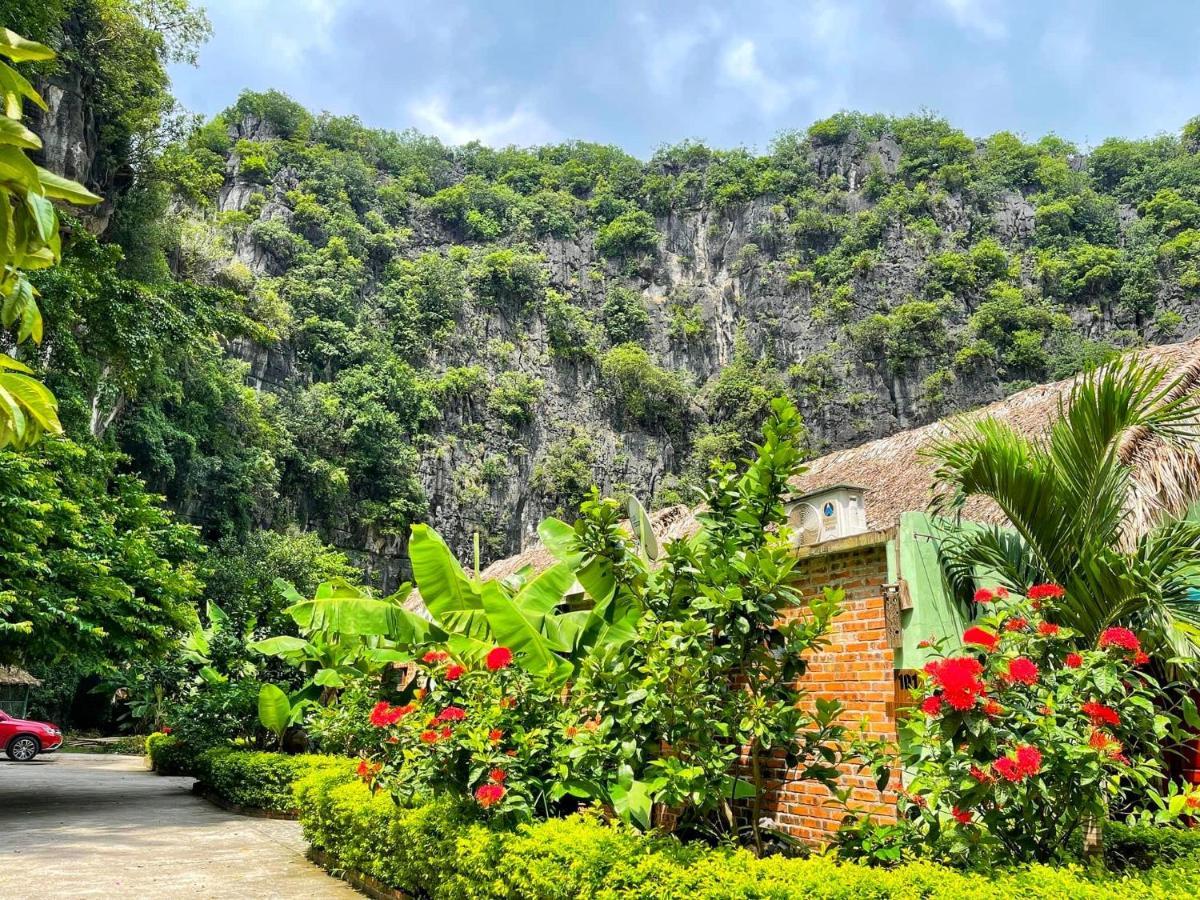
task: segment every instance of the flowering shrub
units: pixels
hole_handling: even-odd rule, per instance
[[[1147,660],[1135,633],[1124,628],[1108,628],[1093,649],[1080,651],[1069,646],[1074,633],[1043,618],[1063,592],[1057,585],[1034,585],[1023,598],[981,588],[974,597],[985,613],[963,634],[963,650],[934,659],[925,666],[921,703],[903,726],[908,739],[903,761],[912,777],[901,801],[902,809],[925,841],[962,862],[993,854],[1009,861],[1045,861],[1070,842],[1088,819],[1103,820],[1107,800],[1125,786],[1142,791],[1159,771],[1155,761],[1130,759],[1124,750],[1131,741],[1152,742],[1167,733],[1168,719],[1155,713],[1151,695],[1158,685],[1136,667]]]
[[[551,720],[562,708],[547,682],[513,665],[513,655],[507,647],[494,647],[477,666],[454,659],[447,651],[431,650],[422,656],[416,676],[407,689],[407,701],[396,705],[380,700],[366,717],[377,734],[376,745],[363,761],[360,778],[406,803],[440,793],[472,800],[489,813],[528,817],[536,805],[546,811]]]

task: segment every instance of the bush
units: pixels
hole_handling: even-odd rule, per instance
[[[757,858],[745,851],[682,844],[672,838],[647,836],[582,815],[504,830],[475,822],[468,807],[444,802],[415,807],[397,807],[384,794],[373,795],[362,783],[348,783],[327,770],[314,770],[297,782],[296,795],[305,836],[314,846],[330,854],[338,866],[363,872],[399,890],[440,900],[455,898],[572,898],[580,896],[666,898],[847,898],[872,897],[975,898],[1082,898],[1186,896],[1200,888],[1200,864],[1194,858],[1126,877],[1039,865],[987,875],[962,873],[927,862],[910,863],[890,870],[870,868],[821,856],[809,859]]]
[[[195,761],[193,774],[224,800],[248,808],[286,812],[294,810],[293,785],[298,779],[311,772],[320,771],[333,780],[351,781],[354,777],[355,761],[345,758],[316,755],[292,755],[264,752],[241,752],[226,748],[213,748],[199,755]]]
[[[1103,831],[1104,855],[1107,866],[1114,871],[1123,871],[1130,868],[1145,870],[1162,863],[1169,863],[1189,857],[1200,857],[1200,829],[1134,826],[1113,822],[1105,823]]]
[[[688,388],[678,374],[655,365],[647,351],[635,344],[622,344],[610,349],[601,360],[602,375],[618,405],[626,415],[648,427],[660,427],[667,431],[677,428],[686,414],[689,397]]]
[[[145,743],[145,752],[149,759],[151,769],[160,775],[191,775],[194,763],[194,754],[188,746],[176,736],[160,732],[156,732],[147,737]]]
[[[632,209],[624,212],[598,230],[595,242],[596,249],[601,255],[609,257],[624,257],[644,253],[651,253],[656,250],[659,236],[653,218],[643,210]]]
[[[1046,861],[1070,843],[1089,817],[1104,818],[1107,800],[1123,788],[1139,796],[1160,773],[1154,750],[1169,726],[1166,717],[1156,716],[1153,698],[1158,684],[1135,668],[1149,661],[1132,631],[1111,627],[1101,634],[1097,649],[1073,650],[1075,633],[1042,617],[1055,616],[1054,601],[1066,593],[1060,586],[1033,585],[1024,599],[1003,589],[977,591],[974,602],[991,606],[962,636],[962,650],[943,656],[942,641],[932,641],[934,659],[925,665],[919,708],[901,726],[908,741],[902,757],[911,780],[900,806],[935,850],[975,864],[986,857],[1011,861]]]

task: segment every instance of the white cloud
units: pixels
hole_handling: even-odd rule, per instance
[[[490,146],[529,145],[551,142],[560,139],[560,133],[534,110],[520,102],[507,114],[490,111],[481,117],[455,116],[451,113],[443,96],[434,95],[409,104],[408,112],[419,129],[431,132],[449,144],[458,145],[475,140]]]
[[[999,40],[1007,36],[1007,26],[988,0],[937,0],[941,6],[960,27],[992,40]]]
[[[773,113],[787,106],[798,93],[808,93],[816,85],[809,79],[786,81],[772,77],[767,73],[759,62],[756,42],[748,38],[740,38],[726,45],[720,59],[720,74],[725,81],[744,90],[765,114]]]
[[[688,24],[681,27],[664,27],[641,10],[632,17],[632,24],[639,34],[643,50],[643,61],[649,86],[657,95],[674,96],[685,88],[688,66],[700,50],[719,36],[724,26],[722,18],[712,11],[705,11],[690,17]]]

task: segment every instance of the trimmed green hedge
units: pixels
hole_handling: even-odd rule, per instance
[[[392,887],[437,900],[493,898],[535,898],[541,900],[576,897],[711,900],[718,898],[979,898],[983,900],[1050,898],[1176,897],[1200,894],[1200,859],[1195,856],[1127,877],[1087,872],[1077,867],[1034,866],[991,876],[958,872],[929,863],[912,863],[890,870],[870,868],[819,856],[809,859],[757,859],[745,851],[686,846],[668,838],[649,838],[578,815],[503,831],[472,821],[471,809],[444,802],[416,808],[397,808],[387,796],[371,794],[363,784],[317,769],[300,778],[295,790],[306,839],[335,858],[339,866],[365,873]]]
[[[175,736],[157,732],[147,736],[145,743],[145,752],[149,759],[151,768],[160,775],[192,775],[195,755]]]
[[[355,761],[344,758],[318,755],[288,755],[279,753],[238,751],[231,748],[214,748],[203,752],[196,758],[193,773],[201,782],[226,801],[243,807],[289,813],[296,808],[292,786],[303,776],[312,772],[319,772],[332,781],[348,781],[354,778]]]
[[[1148,869],[1159,863],[1170,862],[1200,855],[1200,829],[1130,827],[1119,823],[1107,823],[1104,828],[1104,853],[1106,865],[1112,870]]]

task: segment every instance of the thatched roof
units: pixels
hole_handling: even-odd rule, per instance
[[[897,525],[902,513],[927,509],[934,494],[934,463],[922,453],[961,422],[991,416],[1030,436],[1045,435],[1076,380],[1069,379],[1028,389],[960,417],[942,420],[810,461],[806,472],[791,482],[795,495],[804,495],[847,483],[864,489],[868,531],[882,531]],[[1200,498],[1200,440],[1196,447],[1174,448],[1146,434],[1131,434],[1121,448],[1123,458],[1133,466],[1135,482],[1133,509],[1136,533],[1166,514],[1181,515]],[[1139,350],[1137,355],[1148,364],[1167,367],[1183,391],[1200,392],[1200,339]],[[700,527],[693,510],[679,505],[657,511],[651,517],[656,535],[662,543],[692,534]],[[481,574],[486,578],[505,578],[528,566],[536,574],[553,564],[553,556],[539,543],[516,555],[490,564]],[[1005,516],[989,501],[973,496],[967,503],[962,515],[974,522],[1001,523]],[[415,591],[406,605],[417,612],[425,609]]]
[[[24,670],[14,666],[0,666],[0,685],[11,686],[15,685],[17,686],[38,687],[42,684],[39,680]]]
[[[1029,436],[1044,435],[1057,417],[1060,401],[1065,400],[1077,379],[1069,379],[1028,389],[960,417],[943,420],[816,459],[793,484],[796,494],[806,494],[840,483],[852,483],[864,487],[868,528],[874,530],[896,526],[902,513],[926,508],[932,499],[934,462],[922,453],[950,434],[957,423],[990,416]],[[1144,433],[1128,436],[1121,453],[1134,469],[1134,531],[1142,530],[1165,513],[1182,514],[1200,498],[1200,449],[1170,447]],[[1183,389],[1200,392],[1200,339],[1143,349],[1137,355],[1148,364],[1167,367]],[[972,496],[963,511],[964,518],[977,522],[1000,523],[1005,517],[990,501]]]

